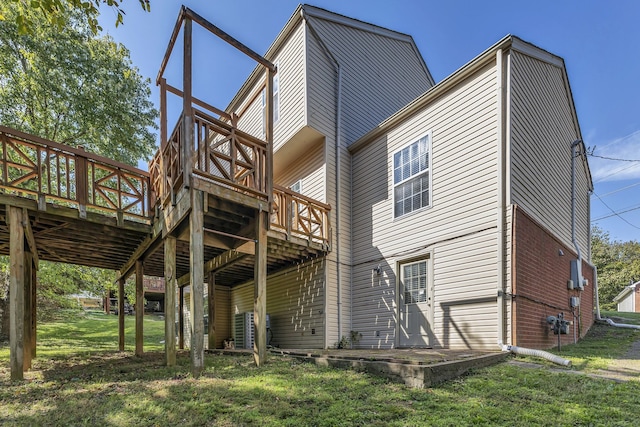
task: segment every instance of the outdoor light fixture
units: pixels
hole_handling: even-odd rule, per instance
[[[380,265],[377,266],[373,268],[373,272],[378,276],[380,276],[382,270]]]
[[[560,256],[564,256],[564,253],[562,249],[559,249],[558,254]]]

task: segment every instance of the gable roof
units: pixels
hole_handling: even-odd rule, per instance
[[[624,299],[630,294],[636,291],[637,287],[640,285],[640,281],[639,281],[625,287],[615,298],[614,296],[613,302],[618,303],[622,301]]]
[[[266,52],[263,57],[271,61],[282,47],[283,47],[294,30],[305,20],[309,18],[315,18],[330,21],[338,24],[410,44],[413,51],[419,59],[424,70],[431,84],[435,84],[432,76],[423,58],[418,49],[412,36],[369,23],[352,18],[314,6],[306,4],[299,4],[285,25]],[[228,111],[234,107],[246,97],[259,78],[263,71],[262,67],[256,66],[250,75],[231,101],[227,109]]]
[[[495,60],[496,53],[500,50],[511,50],[519,52],[550,64],[561,69],[562,73],[575,131],[578,139],[582,139],[581,132],[565,65],[562,58],[521,39],[509,34],[490,47],[414,100],[349,146],[349,151],[354,153],[400,124],[445,94],[459,83],[470,76],[479,69]],[[593,191],[593,183],[586,156],[582,156],[584,169],[588,179],[590,191]]]

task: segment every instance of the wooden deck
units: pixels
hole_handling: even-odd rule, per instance
[[[78,149],[0,126],[0,214],[5,219],[0,226],[0,254],[10,255],[11,328],[10,333],[12,379],[20,379],[35,355],[35,286],[39,259],[118,270],[119,347],[124,350],[124,281],[135,272],[137,301],[144,299],[143,275],[164,277],[166,289],[166,363],[175,364],[175,308],[180,302],[175,299],[179,287],[191,285],[192,343],[192,372],[196,377],[203,368],[205,331],[203,326],[204,286],[208,286],[211,300],[216,284],[232,287],[253,280],[255,290],[254,319],[256,330],[254,357],[258,366],[265,361],[266,345],[266,278],[271,273],[303,260],[324,255],[331,250],[329,216],[330,206],[279,186],[273,182],[273,78],[277,71],[275,66],[188,8],[182,7],[158,75],[157,83],[160,87],[160,147],[150,164],[148,172]],[[250,98],[265,92],[265,139],[258,138],[238,125],[245,111],[227,112],[202,101],[192,95],[191,58],[193,23],[197,24],[256,61],[263,70],[264,82]],[[182,90],[169,85],[162,75],[180,33],[184,42]],[[183,109],[170,135],[167,125],[167,94],[181,97]],[[143,310],[136,310],[136,355],[143,352]],[[215,335],[210,328],[209,339]]]

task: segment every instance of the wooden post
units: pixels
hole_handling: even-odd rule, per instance
[[[192,118],[192,19],[186,18],[184,22],[183,35],[184,39],[183,60],[183,122],[182,157],[183,182],[185,187],[190,187],[191,183],[192,151],[194,140],[194,132]]]
[[[159,158],[160,164],[160,172],[161,176],[159,181],[160,185],[159,192],[156,196],[160,202],[160,206],[162,206],[165,199],[165,195],[169,192],[169,188],[166,187],[168,174],[166,168],[164,150],[168,142],[167,108],[167,86],[166,79],[162,78],[160,81],[160,154]],[[176,200],[172,196],[171,201]]]
[[[178,346],[180,350],[184,349],[184,287],[179,287],[179,304],[178,315],[179,323],[178,338],[179,336],[178,342]]]
[[[267,76],[266,83],[266,112],[265,135],[265,140],[267,144],[265,178],[266,192],[268,197],[269,207],[268,212],[271,212],[271,208],[273,201],[273,120],[274,114],[273,91],[273,87],[274,71],[266,67]],[[266,222],[266,228],[268,231],[269,225],[269,221]]]
[[[267,267],[267,232],[268,212],[258,210],[256,217],[256,243],[254,273],[254,325],[255,329],[254,350],[254,360],[257,366],[262,366],[266,360],[266,289]]]
[[[207,281],[208,285],[208,349],[212,349],[216,348],[215,316],[215,272],[209,272]]]
[[[125,297],[124,293],[125,279],[126,278],[122,277],[118,280],[118,347],[119,351],[125,351],[125,324],[124,301]]]
[[[165,362],[167,366],[174,366],[176,361],[175,307],[176,308],[175,300],[177,279],[176,268],[176,238],[169,236],[164,241],[164,259],[165,299]]]
[[[135,324],[135,328],[136,332],[135,337],[135,356],[143,356],[143,344],[144,340],[143,331],[144,309],[144,297],[143,278],[144,270],[142,261],[138,260],[136,263],[136,268],[135,272],[136,278],[136,293]]]
[[[10,358],[11,380],[23,380],[24,358],[24,263],[25,259],[24,252],[24,229],[22,223],[23,217],[21,209],[10,206],[8,208],[8,216],[10,240]]]
[[[31,323],[33,306],[32,308],[32,280],[33,257],[30,252],[26,251],[24,253],[24,336],[24,361],[23,370],[28,371],[32,366],[32,355],[31,346],[32,340],[31,336],[32,330]]]
[[[191,291],[190,295],[191,321],[191,367],[193,376],[198,377],[204,368],[204,321],[203,317],[204,293],[204,210],[203,192],[192,189],[191,194],[190,231],[190,281]]]
[[[80,218],[86,218],[87,214],[86,208],[89,198],[89,190],[88,175],[87,158],[77,155],[75,157],[75,167],[76,189],[76,199],[78,203],[79,215]],[[83,146],[78,148],[84,151]]]
[[[32,310],[31,327],[31,355],[32,359],[36,359],[37,331],[37,266],[34,264],[32,268],[32,277],[31,282],[32,284],[31,289],[32,293],[31,306]]]

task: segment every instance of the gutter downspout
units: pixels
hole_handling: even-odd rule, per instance
[[[497,270],[498,275],[497,290],[497,339],[498,345],[502,347],[505,336],[504,325],[506,321],[504,303],[504,295],[506,288],[505,278],[504,245],[504,221],[505,199],[506,166],[505,157],[505,145],[506,139],[505,122],[506,108],[505,104],[506,96],[505,79],[503,61],[503,49],[498,49],[496,53],[496,64],[498,79],[497,84],[498,98],[497,103],[498,117],[497,121],[498,139],[497,156],[499,172],[497,187],[498,204],[497,209]]]
[[[338,330],[338,339],[340,340],[342,336],[342,296],[341,287],[342,283],[341,272],[341,249],[340,239],[341,235],[340,226],[340,216],[341,194],[340,188],[341,178],[341,156],[340,143],[342,139],[341,128],[341,115],[342,104],[341,100],[342,88],[342,73],[340,65],[335,60],[335,65],[337,76],[336,101],[336,128],[335,155],[336,161],[335,184],[336,204],[335,208],[336,216],[336,250],[337,278],[337,302],[338,312],[337,316]]]
[[[572,189],[571,209],[572,225],[572,242],[576,250],[578,259],[578,264],[577,268],[578,272],[578,279],[581,280],[582,279],[581,270],[582,260],[582,256],[581,251],[576,239],[576,231],[575,233],[576,225],[576,183],[575,185],[576,177],[576,170],[575,161],[577,153],[576,152],[576,147],[584,142],[580,138],[571,144],[572,154],[572,179],[571,183]],[[580,288],[581,284],[575,284]]]
[[[341,125],[342,117],[342,73],[340,65],[319,36],[307,18],[304,7],[301,10],[302,19],[309,29],[311,34],[318,42],[326,56],[333,64],[337,76],[336,97],[336,113],[335,136],[335,186],[336,202],[335,206],[336,220],[336,242],[335,248],[336,253],[337,307],[338,341],[342,336],[342,295],[341,286],[342,282],[341,273],[341,249],[340,240],[341,235],[340,224],[340,207],[341,193],[340,189],[341,175],[341,154],[339,145],[342,139]]]

